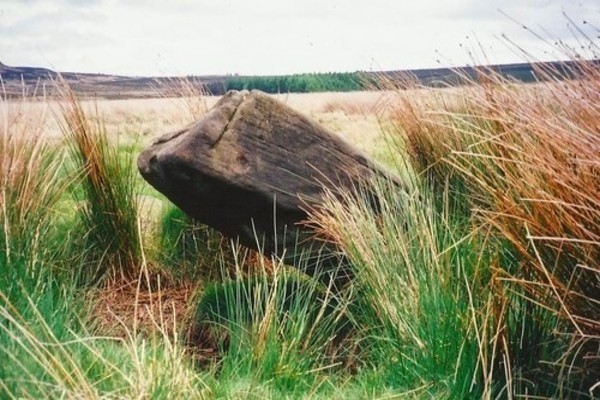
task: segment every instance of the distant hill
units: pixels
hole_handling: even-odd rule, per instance
[[[181,78],[169,77],[138,77],[90,73],[58,72],[46,68],[28,67],[16,67],[8,66],[0,62],[0,77],[4,84],[4,92],[0,94],[8,97],[21,96],[24,91],[30,95],[42,96],[52,94],[54,90],[54,83],[60,75],[78,95],[86,97],[109,98],[133,98],[156,97],[167,94]],[[217,82],[216,88],[222,87],[224,77],[202,76],[204,77],[191,77],[189,81],[200,87],[213,86]]]
[[[403,71],[387,71],[379,73],[389,78],[405,75],[412,75],[420,84],[428,86],[443,86],[464,84],[473,79],[477,79],[481,72],[492,71],[507,79],[526,83],[546,79],[550,77],[558,79],[569,79],[574,78],[580,75],[582,63],[590,63],[600,68],[600,60],[593,60],[589,61],[560,61],[529,63],[498,64],[494,65],[471,66],[452,68],[419,69]],[[539,71],[544,71],[548,76],[540,76]]]
[[[48,69],[43,68],[27,67],[10,67],[0,62],[0,73],[2,78],[5,82],[13,80],[22,80],[28,81],[40,79],[44,79],[50,76],[54,76],[55,72]]]
[[[563,79],[578,76],[578,62],[566,61],[567,62],[521,63],[470,67],[421,69],[393,71],[316,74],[301,74],[281,76],[189,76],[185,78],[169,77],[137,77],[87,73],[61,72],[60,74],[76,93],[82,96],[104,98],[131,98],[164,96],[169,94],[169,90],[175,95],[173,88],[181,79],[185,79],[198,87],[202,87],[213,94],[219,95],[230,89],[258,89],[269,92],[289,92],[362,90],[365,86],[365,82],[376,80],[381,77],[392,79],[404,79],[409,76],[420,84],[430,86],[443,86],[464,84],[477,77],[478,71],[489,69],[507,78],[523,82],[531,82],[536,80],[536,70],[553,71],[554,78]],[[23,91],[41,96],[51,93],[59,73],[45,68],[8,66],[0,62],[0,76],[4,85],[4,96],[22,96]],[[600,60],[592,60],[593,65],[600,67]]]

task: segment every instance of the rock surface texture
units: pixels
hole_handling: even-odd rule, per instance
[[[388,176],[362,154],[340,138],[284,104],[261,92],[231,92],[225,95],[203,118],[184,129],[162,137],[140,154],[137,165],[144,178],[190,216],[248,247],[262,250],[266,254],[275,254],[287,263],[303,269],[310,274],[316,274],[315,268],[322,265],[326,277],[344,263],[343,257],[339,257],[334,246],[319,239],[303,222],[307,217],[305,210],[321,201],[325,188],[332,189],[353,187],[374,174]],[[335,278],[342,278],[342,269]]]

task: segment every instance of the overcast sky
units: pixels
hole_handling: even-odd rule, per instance
[[[549,41],[560,40],[575,45],[583,36],[573,34],[574,27],[583,29],[588,37],[598,40],[600,21],[600,0],[594,0],[322,0],[55,0],[0,0],[0,61],[8,65],[49,67],[60,71],[91,72],[132,75],[238,74],[275,74],[328,71],[384,70],[455,66],[477,63],[503,63],[524,61],[516,46],[522,47],[538,59],[564,58],[553,46],[531,33],[523,24]],[[503,34],[516,44],[509,45]]]

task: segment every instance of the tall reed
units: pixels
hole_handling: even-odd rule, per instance
[[[44,127],[48,117],[49,109],[44,102],[30,102],[29,97],[10,101],[0,97],[0,287],[7,299],[17,302],[23,293],[36,293],[39,285],[43,285],[44,268],[49,269],[49,264],[55,259],[61,248],[57,234],[57,218],[56,206],[64,192],[66,185],[60,178],[60,169],[64,154],[44,136]]]
[[[50,112],[46,99],[37,102],[34,94],[32,98],[10,99],[0,98],[0,331],[0,358],[6,361],[0,363],[0,397],[20,397],[23,380],[42,377],[27,368],[36,362],[29,352],[30,348],[20,350],[16,339],[22,338],[21,327],[27,325],[27,334],[42,342],[45,336],[36,336],[43,330],[57,336],[73,327],[72,321],[73,315],[64,311],[75,307],[67,282],[61,286],[57,277],[68,280],[68,274],[62,274],[60,270],[64,256],[68,255],[69,234],[61,227],[60,203],[69,184],[61,172],[65,154],[60,147],[47,138],[45,130]]]
[[[405,146],[405,151],[417,169],[438,183],[450,178],[481,229],[490,231],[512,255],[498,266],[497,293],[518,292],[532,303],[552,311],[563,323],[546,325],[547,330],[553,326],[568,336],[550,335],[563,344],[562,354],[538,362],[554,364],[555,371],[550,379],[561,396],[589,392],[600,375],[598,345],[600,338],[600,186],[598,155],[600,151],[600,70],[597,62],[582,61],[573,66],[566,66],[560,71],[539,68],[536,72],[541,81],[535,84],[524,85],[511,82],[488,70],[482,69],[478,77],[457,98],[451,89],[438,95],[433,104],[418,104],[402,91],[393,92],[396,100],[391,101],[397,137]],[[508,324],[511,313],[497,316]],[[570,346],[558,338],[571,337]],[[555,79],[562,73],[572,79]],[[506,303],[506,311],[517,306]]]
[[[141,260],[141,247],[138,217],[139,207],[139,198],[137,194],[138,175],[132,153],[120,154],[116,138],[110,138],[98,116],[91,117],[65,83],[59,83],[61,93],[60,111],[62,118],[62,129],[66,138],[75,172],[80,178],[82,197],[77,199],[77,209],[82,224],[84,253],[87,260],[87,265],[84,279],[93,282],[104,277],[129,279],[138,276]]]
[[[491,391],[493,380],[486,376],[485,358],[489,356],[481,345],[489,330],[485,311],[491,299],[486,295],[474,295],[486,292],[486,257],[479,253],[477,239],[470,236],[458,217],[454,217],[454,206],[448,200],[444,209],[438,210],[427,187],[416,174],[412,173],[409,164],[397,169],[404,171],[402,188],[386,180],[367,183],[369,190],[346,193],[341,197],[331,194],[323,206],[313,210],[314,223],[348,255],[356,275],[354,286],[357,298],[355,317],[366,332],[363,341],[381,384],[419,396],[442,398],[477,398]],[[372,208],[373,193],[378,200],[377,211]]]

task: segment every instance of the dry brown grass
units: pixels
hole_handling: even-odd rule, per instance
[[[394,119],[395,132],[405,146],[405,152],[415,166],[438,187],[448,180],[460,192],[484,231],[489,229],[518,255],[518,266],[498,265],[500,281],[491,287],[504,288],[502,281],[520,286],[529,300],[553,311],[568,325],[574,350],[558,362],[565,362],[579,356],[578,367],[584,375],[598,371],[598,345],[600,337],[600,70],[597,64],[582,63],[578,66],[583,72],[579,79],[558,81],[552,80],[532,85],[513,84],[488,71],[484,71],[477,81],[459,97],[448,98],[445,92],[431,90],[424,102],[416,101],[407,93],[401,90],[394,92],[390,112]],[[497,316],[501,320],[506,302],[501,301]],[[539,76],[546,76],[550,71],[538,70]],[[503,290],[498,289],[499,296],[503,297]]]
[[[60,125],[65,135],[76,174],[80,179],[83,197],[77,210],[83,235],[82,248],[83,256],[89,266],[85,279],[93,281],[107,277],[118,279],[136,277],[143,258],[138,216],[140,207],[136,189],[137,173],[132,159],[122,161],[118,149],[118,143],[110,142],[105,128],[96,113],[94,118],[90,118],[70,88],[61,82],[56,87],[62,91],[63,99],[60,104]]]
[[[54,148],[44,136],[44,132],[49,116],[49,109],[42,103],[32,102],[27,98],[17,101],[7,101],[0,97],[0,237],[4,255],[8,264],[13,264],[17,258],[26,258],[29,253],[42,253],[44,244],[40,239],[51,227],[51,220],[54,216],[52,210],[65,189],[66,183],[58,181],[63,154],[59,149]]]
[[[109,135],[119,135],[122,140],[126,139],[143,145],[148,144],[161,135],[184,127],[203,114],[206,108],[212,107],[218,100],[219,96],[188,96],[183,85],[183,93],[176,95],[174,87],[166,88],[161,92],[157,91],[157,97],[148,99],[109,100],[103,99],[95,100],[80,100],[81,109],[95,122],[101,121]],[[321,93],[274,95],[279,99],[285,102],[291,107],[316,120],[332,131],[340,135],[366,152],[372,152],[379,146],[381,135],[378,120],[373,108],[381,97],[381,93],[371,92],[357,92],[353,93]],[[61,102],[50,100],[44,102],[36,101],[26,101],[22,108],[23,116],[34,119],[45,112],[59,112]],[[62,137],[60,126],[54,118],[46,118],[40,133],[49,138],[58,139]],[[0,104],[0,110],[8,108],[10,104],[15,104],[14,99]],[[348,111],[351,109],[360,110],[365,112]]]

